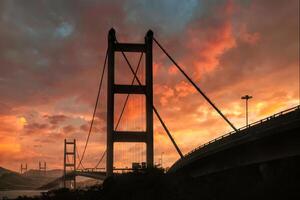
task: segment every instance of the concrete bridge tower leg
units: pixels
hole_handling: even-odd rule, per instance
[[[68,183],[71,188],[76,189],[76,178],[75,174],[76,170],[76,142],[75,138],[73,141],[67,141],[65,138],[64,143],[64,177],[63,179],[64,183],[64,187],[68,187]],[[69,173],[69,172],[74,172],[70,174]],[[45,166],[46,168],[46,165]]]
[[[107,100],[107,160],[106,164],[107,176],[113,175],[114,162],[113,158],[114,154],[114,142],[142,142],[146,144],[146,158],[147,166],[149,167],[153,166],[153,107],[153,68],[152,53],[153,33],[150,29],[147,33],[145,37],[145,43],[138,44],[130,43],[119,43],[117,42],[114,29],[110,29],[108,36],[108,77]],[[114,129],[114,102],[115,104],[114,95],[116,94],[138,94],[145,95],[146,99],[146,130],[141,132],[131,131],[118,131]],[[138,85],[123,85],[115,84],[115,52],[143,52],[146,58],[145,62],[146,66],[145,75],[146,78],[145,85],[140,84]]]

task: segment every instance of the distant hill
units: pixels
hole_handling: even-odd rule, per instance
[[[102,185],[103,181],[101,180],[94,179],[83,177],[77,177],[76,180],[76,187],[81,189],[84,188],[97,185]],[[50,190],[57,189],[63,186],[61,184],[64,178],[60,177],[44,185],[37,189],[46,190]]]
[[[53,181],[55,179],[61,176],[62,174],[62,170],[51,170],[46,172],[46,175],[45,173],[38,170],[30,170],[24,174],[20,174],[16,172],[11,171],[2,167],[0,167],[0,190],[17,190],[22,189],[20,190],[29,189],[35,189],[41,187],[41,186]]]
[[[11,173],[13,172],[0,166],[0,176],[1,176],[6,173]]]
[[[56,169],[47,171],[46,173],[42,171],[37,170],[33,170],[31,169],[24,173],[24,175],[25,175],[32,178],[37,177],[45,176],[49,178],[54,178],[61,177],[63,174],[63,170]]]
[[[43,189],[49,189],[58,188],[60,185],[62,179],[61,178],[63,174],[63,170],[56,169],[52,170],[50,170],[45,173],[43,171],[35,170],[29,170],[23,174],[22,174],[0,167],[0,190],[20,190]],[[88,186],[102,183],[101,181],[90,179],[81,178],[77,178],[78,183],[77,184],[78,187],[84,187]]]

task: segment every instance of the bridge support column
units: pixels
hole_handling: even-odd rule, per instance
[[[107,158],[106,165],[107,176],[111,176],[113,173],[113,154],[114,148],[113,150],[114,144],[113,145],[114,118],[114,95],[113,91],[114,79],[114,61],[115,51],[114,53],[116,39],[115,36],[115,31],[116,30],[112,29],[109,31],[108,40],[108,73],[107,104]]]
[[[106,166],[107,176],[113,175],[114,163],[113,157],[114,155],[114,142],[142,142],[146,144],[146,160],[148,168],[153,166],[153,112],[152,108],[153,104],[153,93],[152,50],[153,33],[150,29],[145,37],[145,43],[140,44],[126,43],[119,43],[117,42],[114,29],[110,29],[108,36],[108,77],[107,100],[107,159]],[[138,132],[134,131],[119,131],[115,130],[114,125],[114,94],[138,94],[145,95],[146,99],[146,130]],[[145,54],[146,59],[145,74],[146,78],[145,85],[121,85],[115,84],[115,52],[140,52]]]
[[[153,103],[153,65],[153,61],[152,63],[153,58],[152,53],[153,33],[150,29],[146,35],[145,39],[146,53],[145,59],[146,67],[146,133],[147,131],[146,154],[147,166],[149,167],[153,167],[154,160],[153,143],[153,107],[152,109]]]
[[[73,189],[76,189],[76,178],[75,174],[76,168],[76,142],[75,138],[73,141],[67,141],[65,138],[64,143],[64,180],[63,178],[64,183],[64,187],[69,187]],[[73,174],[69,174],[67,173],[71,171],[72,172],[73,170]]]
[[[27,173],[27,162],[23,167],[23,164],[21,164],[20,171],[21,174],[25,173],[26,171]]]

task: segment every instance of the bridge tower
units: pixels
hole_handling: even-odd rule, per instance
[[[22,162],[21,165],[20,170],[21,174],[22,174],[26,172],[27,172],[27,163],[23,166]]]
[[[75,138],[73,141],[67,141],[65,138],[64,143],[64,183],[64,187],[67,187],[69,184],[69,187],[75,189],[76,187],[76,178],[75,174],[76,168],[76,142]],[[68,174],[66,173],[71,171],[75,172],[72,174]]]
[[[107,160],[106,164],[107,176],[111,176],[113,173],[113,166],[114,146],[114,142],[142,142],[146,144],[146,158],[147,166],[149,167],[153,166],[153,112],[152,108],[153,102],[153,83],[152,60],[152,53],[153,33],[150,29],[147,33],[145,37],[145,43],[118,43],[116,39],[115,30],[111,28],[108,35],[108,78],[107,101]],[[116,131],[114,127],[114,107],[115,103],[114,96],[116,94],[138,94],[145,95],[146,99],[146,131]],[[146,78],[145,85],[123,85],[115,84],[115,52],[143,52],[145,55],[145,76]]]
[[[44,161],[42,166],[42,162],[39,161],[39,171],[44,173],[45,175],[46,173],[46,161],[45,163]]]

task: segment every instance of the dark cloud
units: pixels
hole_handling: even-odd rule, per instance
[[[80,126],[80,130],[85,131],[83,132],[88,132],[89,128],[89,125],[88,124],[84,124]]]
[[[71,133],[75,131],[76,129],[74,126],[70,125],[63,127],[63,132],[66,133]]]
[[[68,119],[68,117],[64,115],[54,115],[50,116],[48,115],[44,115],[44,118],[47,118],[50,124],[55,125],[56,125],[63,122]]]
[[[141,27],[145,29],[153,29],[167,35],[173,35],[177,33],[183,32],[190,20],[194,17],[195,13],[200,14],[198,13],[202,11],[201,6],[199,1],[195,0],[179,1],[181,0],[167,0],[163,1],[155,0],[151,1],[141,0],[133,0],[125,3],[125,11],[128,13],[126,19],[130,23],[137,25],[141,30]]]
[[[44,132],[48,130],[49,126],[48,124],[40,123],[30,123],[32,124],[28,124],[24,126],[25,134],[34,134],[43,135]]]

